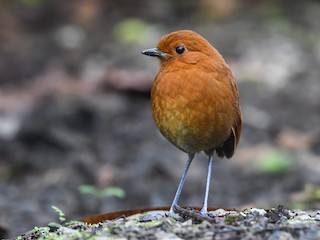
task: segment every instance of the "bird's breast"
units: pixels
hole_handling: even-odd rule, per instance
[[[164,75],[157,76],[151,92],[152,110],[152,114],[157,126],[162,134],[173,144],[184,151],[189,153],[194,152],[198,152],[213,149],[219,146],[226,140],[230,133],[232,122],[228,115],[228,109],[232,108],[228,106],[221,106],[224,104],[219,94],[215,92],[216,90],[210,86],[210,83],[194,79],[190,79],[174,76],[170,74],[168,76]]]

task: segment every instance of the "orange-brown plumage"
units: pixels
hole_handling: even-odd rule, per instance
[[[240,109],[238,89],[236,81],[232,74],[230,69],[218,51],[206,40],[195,32],[187,30],[183,30],[168,34],[161,38],[156,48],[146,50],[142,53],[152,56],[157,56],[160,60],[160,69],[156,77],[151,91],[152,113],[157,126],[162,134],[174,145],[191,156],[198,152],[204,151],[207,155],[212,156],[215,151],[219,157],[232,157],[240,137],[242,119]]]
[[[191,153],[203,151],[208,152],[218,149],[218,153],[220,157],[226,156],[231,157],[239,140],[241,129],[241,116],[239,104],[238,91],[236,82],[228,66],[225,62],[222,57],[206,40],[196,33],[189,31],[179,31],[164,36],[160,41],[157,47],[158,50],[169,55],[165,59],[160,58],[161,62],[161,66],[151,91],[152,111],[153,116],[158,127],[162,134],[173,144],[187,153]],[[224,150],[223,145],[233,133],[235,138],[234,146],[228,153]],[[174,52],[176,47],[182,45],[186,47],[186,52],[180,55]]]

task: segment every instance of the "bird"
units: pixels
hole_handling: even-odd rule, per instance
[[[239,141],[242,127],[242,119],[237,82],[224,58],[204,37],[191,30],[178,30],[163,36],[159,41],[156,47],[144,50],[140,53],[145,55],[158,58],[160,62],[160,68],[154,80],[151,90],[151,109],[153,118],[162,135],[171,143],[179,149],[188,154],[188,159],[169,211],[169,216],[174,216],[190,165],[194,158],[196,153],[204,152],[208,159],[208,167],[203,206],[199,214],[208,215],[208,200],[214,154],[221,158],[231,158],[234,154]]]

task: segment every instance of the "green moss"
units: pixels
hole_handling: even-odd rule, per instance
[[[125,45],[136,44],[143,42],[146,37],[147,30],[148,26],[145,22],[140,19],[134,18],[128,18],[121,21],[115,26],[114,31],[114,35],[117,41]]]
[[[268,152],[262,156],[259,160],[259,162],[258,166],[260,171],[264,173],[271,174],[278,174],[286,172],[291,168],[293,163],[291,158],[284,152],[277,150],[273,150],[269,152]]]

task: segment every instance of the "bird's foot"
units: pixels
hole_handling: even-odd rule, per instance
[[[208,215],[208,211],[206,207],[203,207],[200,211],[201,214],[204,215]]]
[[[174,206],[173,204],[170,208],[168,215],[170,217],[177,219],[181,218],[178,213],[177,210],[177,209],[181,209],[181,207],[176,204]]]

